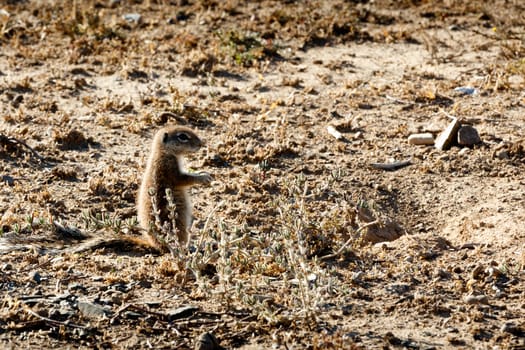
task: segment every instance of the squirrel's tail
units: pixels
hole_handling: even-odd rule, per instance
[[[32,250],[42,254],[57,254],[66,252],[75,253],[95,250],[105,248],[119,252],[132,252],[160,254],[165,251],[150,240],[141,237],[114,233],[110,234],[104,233],[98,236],[93,236],[82,232],[75,228],[65,226],[53,220],[52,227],[47,235],[33,236],[22,235],[13,232],[5,234],[0,240],[0,254],[5,254],[14,251],[23,251]]]

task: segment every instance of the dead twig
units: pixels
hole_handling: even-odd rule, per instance
[[[409,160],[400,161],[389,163],[371,163],[370,165],[375,168],[379,169],[388,170],[393,171],[391,170],[396,170],[403,167],[407,166],[411,164],[411,159],[407,159]]]
[[[157,312],[152,311],[131,303],[127,303],[122,306],[116,311],[114,315],[110,320],[110,324],[113,324],[114,320],[121,316],[121,314],[129,309],[130,309],[154,316],[161,320],[165,318],[165,314]]]
[[[49,162],[36,151],[25,142],[13,137],[9,137],[2,134],[0,134],[0,144],[8,144],[8,143],[22,146],[29,150],[33,155],[35,157],[43,163],[47,163]]]
[[[89,327],[75,324],[68,321],[63,322],[61,321],[54,320],[44,316],[40,315],[27,306],[24,306],[24,310],[31,315],[53,326],[62,326],[66,327],[82,329],[86,330],[90,330],[91,328]]]
[[[152,311],[138,305],[129,303],[125,305],[117,310],[116,315],[117,315],[128,309],[132,309],[136,311],[143,312],[143,313],[155,316],[161,319],[166,318],[166,315],[163,313]]]
[[[392,101],[398,104],[408,105],[412,105],[413,103],[411,102],[396,98],[396,97],[391,96],[387,94],[384,97],[388,100]]]
[[[225,321],[221,319],[217,320],[209,319],[205,320],[201,319],[183,319],[179,320],[175,320],[170,323],[175,324],[179,327],[182,328],[182,327],[195,328],[199,326],[211,325],[218,324],[223,324],[227,323]]]

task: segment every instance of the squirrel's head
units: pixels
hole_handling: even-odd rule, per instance
[[[177,154],[184,154],[194,152],[200,149],[203,144],[202,140],[190,129],[188,128],[177,126],[169,126],[163,128],[158,131],[155,138],[155,142],[159,144],[163,150]]]

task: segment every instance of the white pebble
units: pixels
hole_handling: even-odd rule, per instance
[[[458,155],[462,156],[470,152],[470,149],[468,148],[462,148],[458,153]]]
[[[468,304],[488,304],[488,297],[485,295],[469,295],[464,297],[464,302]]]
[[[408,140],[409,144],[418,145],[433,145],[434,143],[434,138],[432,134],[430,133],[421,133],[419,134],[411,134],[408,138]]]

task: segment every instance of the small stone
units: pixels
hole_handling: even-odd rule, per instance
[[[458,132],[458,143],[463,146],[472,146],[481,142],[481,140],[478,132],[474,127],[467,125],[463,125],[465,126],[461,126]]]
[[[145,303],[144,304],[151,308],[157,308],[161,306],[162,305],[162,301],[160,300],[147,300],[143,302]]]
[[[455,92],[460,95],[474,95],[478,94],[478,90],[472,87],[468,86],[464,86],[462,87],[458,87],[454,89]]]
[[[315,283],[317,279],[317,275],[313,273],[312,273],[307,276],[307,280],[311,283]]]
[[[124,318],[136,320],[141,318],[142,316],[142,314],[135,312],[131,311],[127,311],[123,313]]]
[[[462,148],[458,153],[459,156],[463,156],[469,153],[470,151],[470,149],[468,148]]]
[[[13,269],[13,268],[12,264],[8,263],[6,263],[2,265],[2,271],[8,271]]]
[[[473,269],[472,274],[472,278],[475,280],[480,280],[484,278],[485,274],[485,269],[483,265],[478,265]]]
[[[510,158],[508,151],[501,151],[496,154],[496,157],[501,160],[511,159]]]
[[[352,274],[351,279],[353,283],[360,283],[362,280],[362,276],[365,274],[361,271],[357,271]]]
[[[451,273],[443,269],[438,269],[436,272],[436,277],[439,277],[441,279],[449,279],[451,277]]]
[[[126,21],[134,23],[139,23],[141,20],[141,15],[137,13],[127,13],[129,14],[124,14],[123,17]]]
[[[488,297],[485,295],[469,295],[465,297],[464,298],[464,302],[468,304],[488,304]]]
[[[433,145],[434,143],[434,138],[432,134],[430,133],[420,133],[418,134],[411,134],[408,138],[409,145],[410,144],[417,145]]]
[[[436,139],[434,144],[436,149],[443,150],[449,149],[452,144],[456,138],[456,136],[460,127],[460,124],[457,118],[452,118],[452,120],[447,127]]]
[[[0,23],[4,25],[8,20],[11,15],[9,12],[4,9],[0,9]]]
[[[350,304],[342,306],[341,310],[343,315],[346,316],[351,314],[354,308],[354,305]]]
[[[184,21],[189,19],[189,15],[186,12],[182,11],[178,11],[175,19],[178,21]]]
[[[327,128],[327,132],[331,135],[336,139],[338,140],[342,140],[343,139],[343,135],[333,126],[332,125],[328,125]]]
[[[148,280],[141,280],[138,282],[138,286],[142,288],[146,288],[147,289],[152,288],[152,282]]]
[[[386,286],[385,288],[389,293],[393,294],[397,294],[401,295],[408,292],[411,288],[410,285],[406,284],[394,284],[396,283]]]
[[[123,293],[127,293],[131,290],[133,286],[130,284],[125,284],[121,282],[117,282],[109,287],[109,290],[115,291]]]
[[[6,183],[9,186],[13,186],[15,182],[14,178],[12,176],[6,175],[2,175],[1,178],[2,182]]]
[[[195,343],[195,345],[194,349],[197,350],[219,350],[224,349],[223,347],[219,345],[219,343],[217,339],[212,333],[207,332],[205,333],[204,333],[200,336],[199,337]]]
[[[30,272],[29,277],[30,279],[39,284],[41,282],[42,278],[39,272],[35,271],[31,271],[33,272]]]
[[[77,305],[78,309],[82,314],[85,317],[89,319],[100,319],[106,317],[109,313],[110,315],[110,311],[102,306],[94,303],[87,302],[83,302],[79,301]]]

